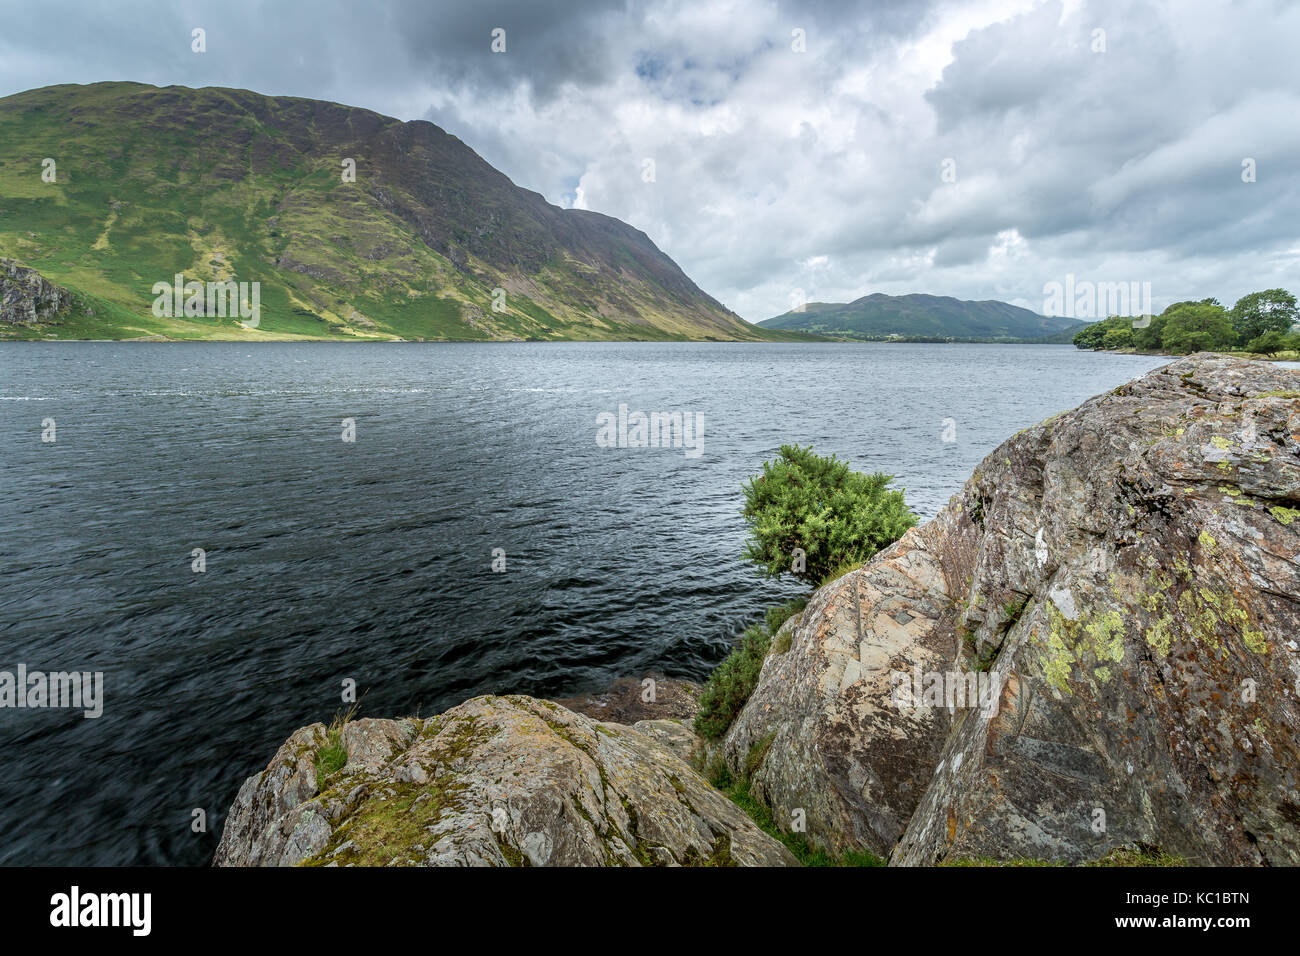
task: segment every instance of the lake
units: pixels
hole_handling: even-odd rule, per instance
[[[244,777],[261,770],[292,730],[340,711],[343,681],[355,680],[363,716],[430,715],[483,692],[562,696],[654,670],[699,681],[725,656],[740,629],[802,588],[764,580],[742,558],[741,483],[784,443],[798,442],[847,459],[856,470],[894,473],[918,515],[932,517],[995,446],[1019,430],[1169,361],[1160,357],[1081,352],[1069,346],[869,344],[412,344],[36,343],[0,345],[0,435],[4,480],[0,514],[0,671],[103,671],[103,716],[92,720],[72,710],[0,708],[0,864],[205,864],[215,848],[226,811]],[[633,447],[633,441],[598,441],[598,420],[627,422],[634,441],[638,413],[683,413],[694,447]],[[191,832],[193,810],[207,812],[207,833]]]

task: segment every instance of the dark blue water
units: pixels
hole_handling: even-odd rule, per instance
[[[784,442],[811,443],[860,469],[893,472],[921,516],[932,516],[991,449],[1016,431],[1162,364],[1158,358],[1084,353],[1069,347],[890,345],[573,344],[450,345],[49,343],[0,345],[0,669],[104,671],[106,709],[99,720],[60,710],[0,709],[0,864],[200,864],[209,860],[236,789],[299,726],[335,715],[344,678],[356,680],[364,716],[430,715],[481,692],[565,695],[652,670],[698,680],[717,664],[741,627],[799,588],[765,581],[742,560],[741,482]],[[689,459],[681,449],[599,447],[595,420],[621,404],[643,410],[703,415],[702,455]],[[207,810],[208,833],[191,833],[193,809]],[[190,570],[194,548],[206,549],[206,572]],[[56,442],[40,441],[45,418],[56,420]],[[344,418],[355,419],[356,441],[341,441]],[[506,551],[506,572],[491,571],[495,548]],[[948,417],[955,441],[941,440]]]

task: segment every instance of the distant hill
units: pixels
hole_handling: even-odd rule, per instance
[[[808,336],[752,326],[705,293],[641,231],[607,215],[552,206],[540,195],[515,185],[461,141],[428,121],[406,122],[334,103],[232,90],[115,82],[40,88],[0,99],[0,256],[17,260],[86,303],[86,308],[27,324],[0,325],[0,337],[239,339],[313,338],[446,340],[581,339],[791,340]],[[254,329],[227,315],[153,315],[154,283],[171,281],[178,272],[189,282],[259,282],[261,315]],[[355,162],[355,181],[344,181],[347,162]]]
[[[1068,343],[1073,332],[1085,324],[1075,319],[1043,316],[1026,309],[994,300],[966,301],[946,296],[915,294],[897,296],[875,293],[847,303],[809,303],[799,312],[789,312],[758,323],[764,328],[810,332],[841,338],[874,341],[897,339],[920,341],[1016,342],[1041,341],[1050,338]]]

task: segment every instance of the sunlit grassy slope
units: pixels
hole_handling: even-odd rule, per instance
[[[5,337],[231,339],[498,340],[502,339],[789,340],[795,335],[750,326],[704,293],[640,231],[605,215],[550,206],[540,195],[515,186],[459,140],[430,123],[400,121],[337,104],[224,89],[160,88],[134,83],[51,86],[0,99],[0,256],[15,258],[82,296],[87,306],[37,329],[3,329]],[[242,328],[237,318],[159,318],[151,314],[152,286],[177,274],[203,282],[232,278],[260,282],[261,314],[258,329]],[[57,183],[42,182],[42,160],[57,162]],[[356,162],[356,182],[343,182],[343,160]],[[493,311],[493,289],[505,289],[504,311]]]

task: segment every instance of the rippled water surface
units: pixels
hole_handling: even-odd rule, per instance
[[[0,571],[0,669],[103,671],[106,709],[99,720],[66,711],[0,709],[0,863],[201,864],[210,858],[234,792],[297,727],[335,714],[343,679],[356,680],[365,716],[428,715],[487,691],[559,696],[653,669],[699,680],[726,654],[738,629],[798,587],[762,581],[742,560],[741,482],[784,442],[811,443],[861,469],[893,472],[922,517],[934,515],[986,454],[1010,434],[1163,363],[1159,358],[1078,352],[1071,347],[892,345],[576,344],[447,345],[50,343],[0,346]],[[595,419],[624,405],[647,412],[677,410],[703,415],[702,455],[690,459],[679,449],[599,447]],[[190,832],[195,807],[208,813],[209,833]],[[207,551],[206,573],[190,570],[194,548]],[[356,442],[341,441],[344,418],[355,419]],[[491,571],[495,548],[506,551],[506,573]],[[40,441],[46,418],[56,422],[56,442]],[[948,417],[955,421],[955,441],[940,440]]]

